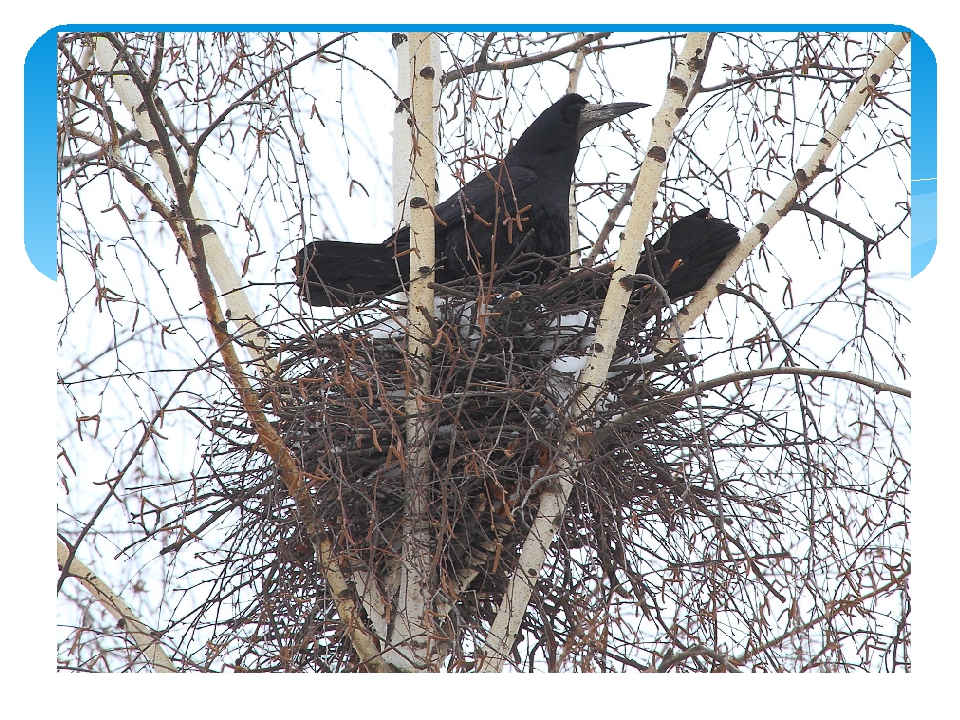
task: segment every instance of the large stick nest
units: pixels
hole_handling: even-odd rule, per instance
[[[537,286],[439,287],[431,320],[435,339],[429,364],[434,391],[421,405],[428,418],[431,455],[428,520],[436,538],[437,605],[449,612],[444,631],[459,649],[466,634],[480,633],[492,620],[535,514],[540,491],[555,480],[561,439],[569,425],[577,373],[586,361],[609,276],[589,270]],[[671,527],[679,516],[708,514],[717,497],[697,480],[708,464],[688,450],[700,441],[691,403],[661,399],[687,386],[689,357],[657,357],[653,350],[671,321],[653,289],[635,292],[604,391],[581,429],[581,457],[571,459],[578,470],[568,509],[524,626],[534,639],[562,638],[576,624],[578,599],[601,584],[644,603],[644,582],[633,563],[637,525],[652,515],[661,527]],[[311,492],[337,548],[339,561],[366,590],[388,596],[392,589],[378,584],[396,565],[403,531],[406,478],[404,404],[411,392],[403,305],[380,301],[323,323],[302,317],[285,329],[291,336],[278,344],[279,372],[262,384],[262,400],[275,419],[276,427],[312,483]],[[336,616],[308,539],[275,469],[257,449],[240,405],[224,406],[216,421],[219,439],[207,454],[223,504],[242,510],[227,542],[246,577],[260,577],[263,584],[230,624],[250,641],[236,662],[245,668],[342,669],[352,661],[331,618]],[[451,667],[469,667],[469,660],[454,653]]]

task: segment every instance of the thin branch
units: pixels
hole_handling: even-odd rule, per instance
[[[776,68],[756,73],[745,73],[742,77],[731,79],[717,85],[701,88],[702,92],[711,93],[745,84],[756,83],[761,80],[767,80],[787,76],[791,76],[798,79],[813,79],[823,82],[832,82],[851,83],[855,81],[854,77],[844,78],[831,78],[809,74],[808,69],[831,70],[839,72],[849,72],[849,68],[844,68],[814,64],[800,64],[786,68]]]
[[[342,33],[326,44],[287,63],[269,75],[246,91],[218,115],[197,138],[193,145],[193,152],[197,153],[209,136],[229,115],[242,106],[249,104],[248,99],[263,87],[271,83],[277,78],[287,73],[295,67],[312,58],[321,57],[328,48],[355,33]]]
[[[790,208],[790,210],[798,210],[818,218],[824,222],[830,223],[842,229],[860,240],[868,246],[877,244],[877,238],[871,238],[856,230],[852,226],[814,208],[807,202],[803,203],[795,202]]]
[[[780,375],[803,376],[815,378],[826,377],[847,381],[866,386],[877,392],[889,392],[912,398],[912,391],[896,386],[878,381],[850,372],[813,368],[787,367],[778,367],[739,371],[706,381],[699,381],[696,388],[691,388],[652,400],[635,410],[612,418],[607,425],[596,432],[596,437],[600,442],[616,431],[619,426],[635,422],[649,413],[651,406],[664,404],[668,405],[696,395],[705,391],[761,377],[768,377]]]
[[[828,621],[842,612],[846,612],[861,605],[864,601],[880,595],[894,588],[903,588],[910,575],[910,567],[907,571],[898,576],[893,578],[887,583],[866,594],[854,597],[848,597],[828,603],[826,610],[810,620],[768,641],[762,645],[749,651],[745,651],[742,655],[730,658],[731,662],[738,665],[744,663],[749,659],[781,644],[786,640],[799,634],[823,622]]]
[[[445,72],[440,81],[442,87],[455,80],[464,78],[468,75],[492,71],[503,71],[538,64],[578,50],[596,41],[611,36],[611,31],[586,35],[572,43],[561,48],[536,55],[518,58],[509,61],[493,62],[484,60]]]
[[[220,239],[209,223],[209,216],[195,192],[188,191],[183,171],[164,131],[164,124],[147,91],[147,79],[137,65],[127,58],[127,72],[114,71],[111,75],[115,91],[134,119],[144,143],[152,148],[151,155],[157,163],[170,186],[174,190],[185,221],[202,226],[203,248],[211,269],[225,298],[230,319],[238,325],[238,334],[250,342],[246,345],[266,373],[276,370],[276,359],[262,355],[267,343],[267,335],[256,321],[256,315],[243,288],[241,278],[228,257]],[[112,70],[118,67],[121,55],[127,55],[121,40],[111,33],[95,38],[95,53],[101,66]]]
[[[583,261],[583,267],[593,267],[597,258],[604,250],[610,234],[616,226],[616,222],[623,210],[630,204],[640,176],[639,170],[634,178],[625,188],[619,200],[609,212],[608,217],[603,226],[587,257]]]
[[[737,673],[743,673],[733,663],[728,657],[716,651],[701,645],[697,645],[679,653],[671,655],[664,659],[655,671],[661,673],[665,673],[672,667],[678,663],[690,657],[703,656],[709,657],[718,663],[725,669],[730,672]]]
[[[911,391],[897,386],[875,380],[850,372],[813,368],[787,367],[779,367],[740,371],[719,377],[709,381],[703,381],[699,383],[701,390],[706,390],[743,380],[778,375],[795,375],[811,377],[828,377],[847,381],[866,386],[877,392],[889,392],[907,397],[912,397]],[[683,392],[670,396],[671,399],[679,399],[693,393]]]
[[[102,159],[109,153],[109,149],[112,144],[104,141],[92,134],[81,132],[74,129],[70,132],[74,136],[97,145],[102,149],[92,152],[60,157],[58,161],[59,167],[64,168],[73,165],[83,164],[95,160]],[[132,141],[138,141],[141,137],[138,129],[130,129],[123,133],[115,145],[121,147]]]

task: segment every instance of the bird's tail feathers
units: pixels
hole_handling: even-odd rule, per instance
[[[355,305],[365,297],[389,295],[402,289],[401,273],[405,278],[409,261],[405,256],[397,257],[392,244],[373,244],[332,241],[314,241],[304,246],[296,255],[296,274],[301,296],[311,305],[322,306]]]

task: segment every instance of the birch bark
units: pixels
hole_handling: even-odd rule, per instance
[[[87,566],[75,558],[70,559],[70,552],[66,545],[58,539],[57,545],[58,561],[61,571],[68,562],[67,573],[71,576],[77,578],[83,585],[118,622],[120,626],[128,633],[157,673],[174,673],[178,672],[172,661],[162,648],[158,638],[134,613],[130,607],[115,593]]]
[[[431,33],[408,33],[409,63],[406,68],[411,80],[409,127],[407,133],[412,139],[410,162],[412,168],[406,205],[409,209],[410,237],[410,274],[407,325],[409,398],[405,404],[406,424],[406,478],[405,519],[399,573],[399,589],[394,625],[388,639],[389,648],[384,657],[395,667],[409,672],[433,669],[443,644],[433,619],[434,575],[432,529],[429,519],[429,488],[432,472],[430,433],[432,422],[429,399],[432,390],[430,361],[432,334],[429,319],[434,311],[434,292],[429,286],[434,276],[435,250],[434,215],[436,176],[436,143],[434,116],[435,95],[439,88],[437,68],[439,59],[438,44]],[[397,139],[405,134],[398,130]]]

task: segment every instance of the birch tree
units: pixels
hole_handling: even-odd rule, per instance
[[[61,332],[59,667],[67,671],[707,671],[909,669],[908,374],[902,344],[909,216],[909,36],[902,34],[581,33],[64,34],[59,43],[60,273],[67,302]],[[499,159],[539,112],[572,88],[592,99],[648,101],[653,122],[631,117],[584,139],[571,198],[572,253],[584,266],[537,287],[498,287],[491,279],[440,287],[431,279],[435,203]],[[291,258],[314,238],[379,242],[409,221],[412,241],[409,293],[346,310],[317,310],[299,302]],[[637,276],[637,259],[673,221],[702,207],[740,227],[743,240],[702,290],[680,308],[661,300],[657,276]],[[571,295],[573,278],[592,277],[602,290],[595,301]],[[640,303],[630,287],[639,281],[649,288]]]

